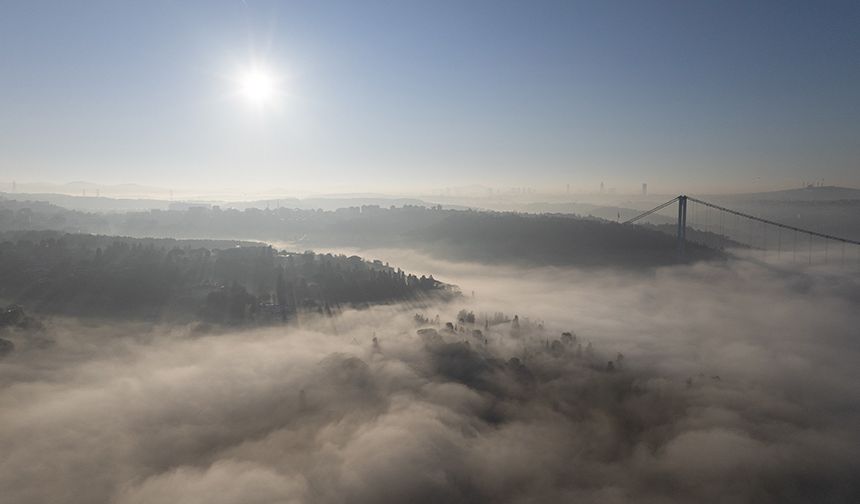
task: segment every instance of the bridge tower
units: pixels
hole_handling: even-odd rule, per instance
[[[679,260],[683,261],[685,257],[686,226],[687,202],[687,196],[682,195],[678,197],[678,209],[677,232],[677,236],[678,256]]]

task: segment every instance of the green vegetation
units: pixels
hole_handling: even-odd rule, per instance
[[[280,252],[270,247],[243,242],[143,239],[41,232],[0,236],[0,297],[42,312],[89,316],[185,319],[198,318],[224,324],[287,321],[304,311],[330,313],[344,305],[363,306],[367,304],[452,296],[456,290],[429,277],[411,275],[377,261],[369,262],[355,256]]]

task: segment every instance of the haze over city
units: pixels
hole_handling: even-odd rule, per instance
[[[561,503],[860,503],[860,97],[860,3],[849,1],[289,1],[240,0],[120,2],[32,1],[0,4],[0,463],[0,504]]]
[[[542,2],[537,7],[521,2],[169,2],[147,2],[130,5],[101,2],[36,2],[7,3],[0,21],[3,72],[0,121],[3,182],[89,182],[109,185],[129,182],[189,192],[258,192],[278,188],[287,193],[427,193],[450,186],[532,187],[540,191],[596,191],[601,181],[623,193],[636,192],[643,181],[665,194],[686,192],[749,192],[792,188],[823,180],[829,185],[860,186],[856,132],[860,123],[860,70],[856,64],[859,45],[856,2]]]

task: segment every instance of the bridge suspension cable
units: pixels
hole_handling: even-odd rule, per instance
[[[623,222],[622,224],[630,224],[661,210],[666,207],[678,201],[680,197],[676,197],[671,200],[664,203],[652,209],[642,213],[628,220]]]
[[[718,205],[692,197],[681,195],[623,222],[623,224],[632,224],[678,202],[677,233],[679,258],[683,259],[685,252],[688,205],[688,201],[705,207],[705,212],[697,211],[695,204],[690,209],[693,228],[699,228],[705,232],[714,232],[717,228],[716,222],[712,222],[710,209],[719,211],[719,235],[735,235],[744,233],[741,224],[741,218],[746,219],[749,223],[749,243],[753,244],[754,236],[759,233],[754,232],[754,223],[761,223],[761,238],[762,252],[766,258],[768,245],[767,226],[773,226],[777,228],[777,234],[775,238],[777,257],[782,256],[783,240],[781,229],[793,231],[792,246],[792,260],[796,260],[798,243],[797,236],[801,232],[809,237],[809,262],[812,263],[812,242],[814,237],[824,238],[824,262],[827,263],[830,253],[829,240],[842,243],[841,257],[843,266],[845,261],[845,244],[860,246],[860,241],[781,223]],[[735,215],[735,223],[731,230],[724,227],[723,213]],[[858,247],[858,259],[860,259],[860,247]]]
[[[691,197],[686,197],[691,201],[725,212],[756,221],[782,228],[804,233],[809,235],[856,245],[860,245],[860,241],[853,240],[828,234],[805,229],[789,225],[758,217],[717,205]],[[657,208],[662,208],[665,204]]]

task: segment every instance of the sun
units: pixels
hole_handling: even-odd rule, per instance
[[[272,72],[264,68],[256,67],[242,71],[238,78],[239,90],[239,94],[249,103],[258,107],[271,103],[277,95],[277,80]]]

